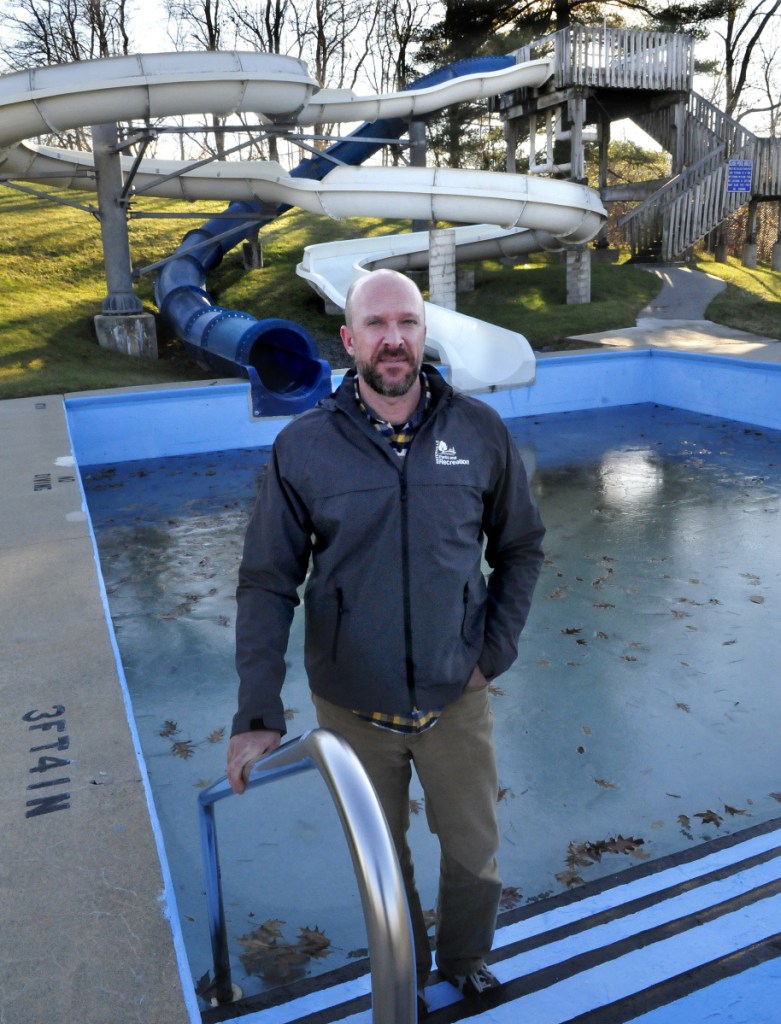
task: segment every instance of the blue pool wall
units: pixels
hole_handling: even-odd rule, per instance
[[[697,413],[723,417],[762,427],[781,429],[781,363],[743,360],[727,357],[652,350],[624,352],[589,352],[539,358],[533,386],[482,393],[478,396],[506,418],[522,417],[644,403],[657,403]],[[66,407],[75,458],[81,466],[271,445],[287,417],[258,419],[252,416],[248,383],[232,380],[193,385],[116,391],[67,397]]]
[[[531,387],[487,393],[479,396],[507,418],[589,410],[650,402],[781,430],[781,363],[744,361],[729,358],[645,350],[619,353],[583,353],[546,357],[538,361],[536,383]],[[65,406],[76,465],[86,466],[271,445],[287,418],[256,419],[252,414],[248,382],[232,380],[144,389],[137,388],[66,397]],[[164,889],[160,898],[171,927],[186,1008],[191,1024],[199,1024],[201,1017],[183,939],[174,884],[170,876],[161,829],[136,731],[124,672],[112,628],[108,600],[101,580],[102,599],[148,804],[162,870]],[[93,533],[93,546],[97,563],[97,547]]]

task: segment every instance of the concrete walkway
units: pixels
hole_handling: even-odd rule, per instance
[[[781,341],[717,324],[705,318],[708,305],[727,285],[721,280],[698,270],[682,266],[642,266],[645,270],[658,276],[663,282],[660,292],[639,314],[635,326],[604,332],[574,335],[569,339],[624,350],[654,348],[687,352],[721,355],[759,361],[781,361]]]
[[[76,474],[61,395],[0,402],[0,435],[3,483],[0,492],[0,692],[3,706],[1,867],[0,933],[4,941],[0,964],[0,1020],[13,1024],[132,1024],[184,1024],[188,1019],[164,900],[162,875],[142,780],[108,631],[88,522]]]

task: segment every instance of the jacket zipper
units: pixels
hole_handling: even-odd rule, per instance
[[[417,708],[417,702],[415,688],[414,665],[412,651],[412,631],[410,590],[409,535],[408,498],[406,469],[409,450],[404,459],[399,476],[400,480],[401,526],[401,555],[403,594],[403,612],[406,678],[412,709]]]

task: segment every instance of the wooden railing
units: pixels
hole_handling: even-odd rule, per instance
[[[665,105],[648,112],[633,115],[638,125],[654,138],[686,170],[634,209],[620,222],[634,254],[661,241],[663,259],[674,259],[753,197],[781,197],[781,139],[760,139],[705,98],[691,91],[694,61],[693,37],[681,34],[576,25],[544,37],[516,51],[518,62],[548,57],[554,61],[553,87],[557,89],[606,88],[664,91],[669,94]],[[753,160],[751,191],[727,191],[731,159]],[[510,107],[516,101],[510,98],[499,107]]]
[[[686,102],[682,159],[685,166],[691,166],[713,151],[714,142],[724,145],[727,158],[756,138],[751,132],[702,96],[691,91]],[[658,110],[635,116],[636,123],[669,152],[673,152],[675,148],[675,126],[676,106],[669,106]]]
[[[723,160],[709,174],[696,181],[683,193],[664,206],[662,212],[662,261],[669,261],[678,257],[708,233],[717,227],[727,217],[746,203],[750,193],[728,191],[729,161]],[[742,150],[736,151],[733,156],[740,159],[752,159],[755,145],[751,143]]]
[[[580,85],[585,86],[687,91],[691,88],[694,63],[693,37],[679,34],[576,25],[548,35],[514,52],[519,63],[554,55],[556,63],[554,81],[557,88]]]
[[[775,138],[756,139],[756,151],[754,173],[754,191],[756,195],[777,197],[781,196],[781,139]]]
[[[620,222],[634,254],[657,242],[661,242],[661,258],[666,261],[676,258],[754,196],[781,196],[781,140],[759,138],[716,106],[694,92],[687,99],[684,138],[684,163],[688,164],[687,170],[639,205]],[[640,117],[637,123],[666,148],[673,150],[674,112],[670,108]],[[748,191],[729,191],[730,160],[750,160],[753,164],[751,187]]]
[[[644,251],[663,238],[664,211],[717,171],[724,162],[724,146],[720,145],[685,171],[668,182],[618,221],[618,225],[622,228],[633,254]]]
[[[693,37],[680,34],[576,25],[556,33],[556,86],[561,87],[575,85],[617,88],[688,91],[692,85],[694,62]]]

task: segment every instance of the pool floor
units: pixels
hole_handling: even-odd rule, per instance
[[[781,491],[781,432],[646,404],[512,421],[510,426],[523,453],[548,530],[545,565],[516,665],[491,685],[500,778],[504,911],[517,912],[593,884],[619,870],[639,868],[778,817],[781,789],[776,740],[781,729],[779,682],[779,495]],[[222,776],[236,689],[233,665],[234,590],[244,528],[267,453],[258,449],[82,468],[116,635],[169,861],[190,965],[196,982],[211,970],[196,814],[197,791]],[[287,779],[218,808],[220,853],[235,982],[247,996],[361,960],[367,943],[349,854],[318,778]],[[302,621],[295,617],[284,697],[292,737],[316,725],[300,658]],[[438,869],[436,843],[426,830],[422,791],[413,789],[412,837],[424,905],[433,909]]]

